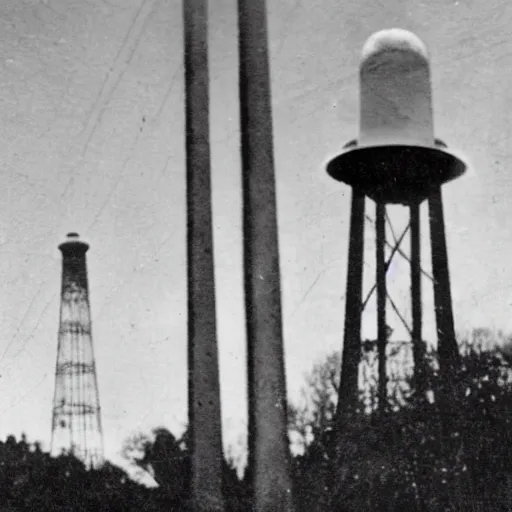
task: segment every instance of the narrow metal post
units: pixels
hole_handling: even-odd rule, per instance
[[[385,205],[377,202],[376,207],[376,273],[377,295],[377,313],[378,331],[377,336],[378,358],[378,406],[380,412],[384,412],[387,404],[387,384],[386,361],[387,332],[386,315],[386,304],[387,292],[386,285],[385,236]]]
[[[414,368],[414,390],[418,396],[422,396],[427,388],[425,367],[426,363],[425,358],[425,346],[422,337],[422,304],[421,299],[422,295],[421,280],[421,249],[420,226],[420,205],[416,203],[410,206],[411,259],[410,267],[411,277],[411,298],[412,320],[412,337]]]
[[[452,474],[458,464],[453,449],[454,418],[452,412],[453,402],[457,397],[457,389],[455,382],[456,372],[460,366],[460,356],[455,335],[448,264],[441,187],[436,187],[428,197],[431,242],[434,296],[438,342],[438,353],[441,379],[441,387],[436,398],[441,416],[441,423],[440,442],[447,458],[448,474]],[[447,485],[442,495],[446,503],[451,503],[451,497]]]
[[[191,493],[192,507],[195,512],[224,511],[222,492],[222,461],[221,416],[216,327],[213,248],[211,200],[209,128],[209,93],[207,31],[207,0],[184,0],[184,41],[186,141],[187,197],[188,319],[189,409],[189,426],[191,433]]]
[[[428,197],[433,274],[434,282],[434,296],[438,342],[438,351],[441,373],[449,380],[453,370],[459,366],[460,357],[455,336],[450,284],[447,253],[443,210],[441,189],[437,186]]]
[[[271,104],[267,36],[266,7],[264,0],[238,0],[239,35],[240,97],[243,176],[244,267],[248,350],[249,422],[249,471],[252,481],[254,510],[258,512],[293,511],[291,468],[287,427],[286,389],[281,311],[280,281]]]
[[[358,375],[361,352],[361,325],[362,303],[362,289],[364,250],[364,224],[365,196],[356,189],[352,189],[352,194],[349,239],[349,247],[345,304],[345,317],[343,351],[338,404],[336,415],[337,419],[337,431],[339,435],[343,426],[343,422],[355,409],[358,399]]]

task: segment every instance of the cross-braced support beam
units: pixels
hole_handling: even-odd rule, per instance
[[[385,204],[377,202],[375,221],[354,203],[357,193],[353,191],[346,302],[345,332],[340,393],[338,412],[340,416],[356,405],[358,393],[355,361],[361,358],[356,346],[361,340],[361,316],[374,292],[377,292],[378,395],[381,411],[385,406],[387,397],[386,346],[389,341],[386,320],[386,311],[388,302],[411,339],[414,365],[414,388],[420,396],[427,390],[426,346],[422,338],[422,275],[433,282],[439,353],[443,373],[449,376],[449,370],[457,365],[458,353],[454,332],[449,284],[442,204],[439,192],[434,190],[428,199],[430,216],[432,259],[433,270],[436,280],[421,268],[420,223],[420,203],[415,203],[408,205],[409,222],[398,237],[387,213]],[[392,298],[386,284],[386,274],[393,260],[397,254],[410,264],[412,321],[408,321]],[[376,280],[358,309],[362,280],[364,255],[363,251],[364,225],[359,224],[361,216],[374,226],[376,237]],[[410,255],[406,254],[401,247],[407,233],[410,233]],[[393,240],[386,240],[386,226]],[[389,256],[385,257],[385,246],[391,249]],[[364,198],[359,198],[360,204],[364,204]],[[339,426],[343,421],[338,417]]]

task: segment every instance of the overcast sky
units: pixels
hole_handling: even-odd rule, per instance
[[[61,257],[57,247],[68,231],[77,231],[91,245],[88,261],[94,339],[107,456],[118,462],[122,441],[131,434],[163,425],[179,433],[186,421],[186,295],[182,2],[175,0],[0,0],[0,437],[23,432],[49,446],[59,312]],[[469,173],[443,189],[456,327],[459,331],[482,325],[512,331],[511,152],[507,150],[511,135],[512,89],[512,5],[501,1],[448,0],[410,1],[268,0],[268,6],[287,380],[291,398],[298,397],[304,372],[327,352],[341,348],[350,190],[326,176],[325,163],[358,131],[358,65],[363,42],[378,29],[398,27],[414,31],[427,45],[431,58],[436,135],[465,155],[472,165]],[[245,335],[242,288],[241,201],[235,0],[210,1],[211,129],[218,328],[225,446],[235,445],[245,438]],[[407,315],[407,266],[398,264],[390,270],[392,293]],[[425,279],[426,337],[432,337],[431,291]],[[373,271],[372,232],[368,230],[368,268]],[[424,230],[425,270],[429,270],[428,231]],[[365,331],[372,333],[374,316],[370,311],[365,320]],[[390,315],[388,323],[399,333],[398,321]],[[372,286],[373,274],[366,273],[365,288]]]

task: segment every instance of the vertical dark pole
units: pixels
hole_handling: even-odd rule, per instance
[[[362,303],[362,290],[364,250],[364,224],[365,196],[359,191],[353,188],[352,194],[349,239],[349,248],[345,305],[345,314],[344,337],[341,374],[340,379],[339,399],[337,410],[337,435],[342,431],[344,420],[354,411],[358,400],[358,375],[361,350],[361,325]]]
[[[434,290],[434,295],[438,342],[438,351],[441,373],[449,380],[451,376],[451,372],[458,367],[460,358],[455,335],[448,264],[441,189],[438,187],[432,191],[429,197],[429,212]]]
[[[379,411],[384,413],[387,403],[387,385],[386,362],[387,331],[386,318],[386,301],[387,295],[386,280],[385,241],[385,205],[377,202],[376,207],[376,273],[377,295],[377,311],[378,331],[377,336],[378,358],[378,397]]]
[[[184,0],[185,90],[187,186],[188,327],[189,399],[189,426],[191,433],[191,490],[192,508],[195,512],[202,511],[207,512],[223,510],[222,484],[222,462],[221,415],[217,350],[211,198],[209,130],[209,91],[207,37],[207,0]]]
[[[254,509],[258,512],[293,511],[292,494],[291,464],[287,431],[287,406],[281,312],[280,279],[273,146],[273,140],[265,0],[238,0],[239,28],[240,96],[244,206],[244,252],[249,394],[249,462],[253,491]]]
[[[441,416],[440,444],[448,467],[448,474],[453,474],[458,463],[455,456],[456,445],[452,436],[454,428],[454,418],[452,412],[453,402],[457,397],[457,388],[454,384],[455,374],[460,365],[460,356],[455,336],[449,275],[441,187],[432,190],[428,199],[433,273],[434,283],[434,296],[438,342],[438,351],[441,379],[441,386],[436,398]],[[453,503],[453,497],[449,491],[449,486],[446,486],[440,497],[445,504]]]
[[[420,204],[411,204],[410,209],[411,256],[411,298],[412,320],[412,337],[414,368],[414,389],[418,397],[423,395],[427,389],[425,366],[425,347],[422,337],[422,304],[421,299],[422,295],[421,288],[421,250],[420,227]]]
[[[352,188],[352,192],[349,235],[349,242],[345,304],[345,312],[343,346],[340,381],[333,439],[334,456],[330,465],[330,471],[326,486],[329,498],[324,509],[334,510],[339,504],[339,493],[335,491],[339,487],[340,471],[344,465],[342,461],[346,456],[342,441],[344,435],[357,408],[359,396],[358,378],[361,355],[362,291],[364,255],[364,230],[365,196],[358,188]]]

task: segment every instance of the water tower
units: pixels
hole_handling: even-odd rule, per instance
[[[345,145],[341,154],[328,162],[327,171],[331,177],[352,187],[343,355],[338,413],[338,420],[356,404],[358,390],[358,368],[361,351],[361,318],[363,310],[362,284],[363,280],[365,199],[370,198],[375,204],[377,321],[377,344],[379,355],[379,402],[386,399],[386,382],[385,355],[387,339],[386,311],[388,302],[387,296],[386,274],[390,261],[385,257],[386,235],[386,204],[401,204],[409,209],[411,303],[412,319],[411,336],[412,340],[416,387],[420,389],[425,385],[422,373],[424,369],[424,346],[422,340],[422,327],[420,225],[420,210],[423,203],[428,202],[435,312],[440,369],[445,378],[458,365],[459,357],[454,328],[441,189],[442,185],[462,175],[466,168],[465,163],[452,153],[445,144],[434,136],[430,68],[426,48],[419,38],[406,30],[393,29],[376,32],[364,45],[360,67],[360,116],[359,137]]]

